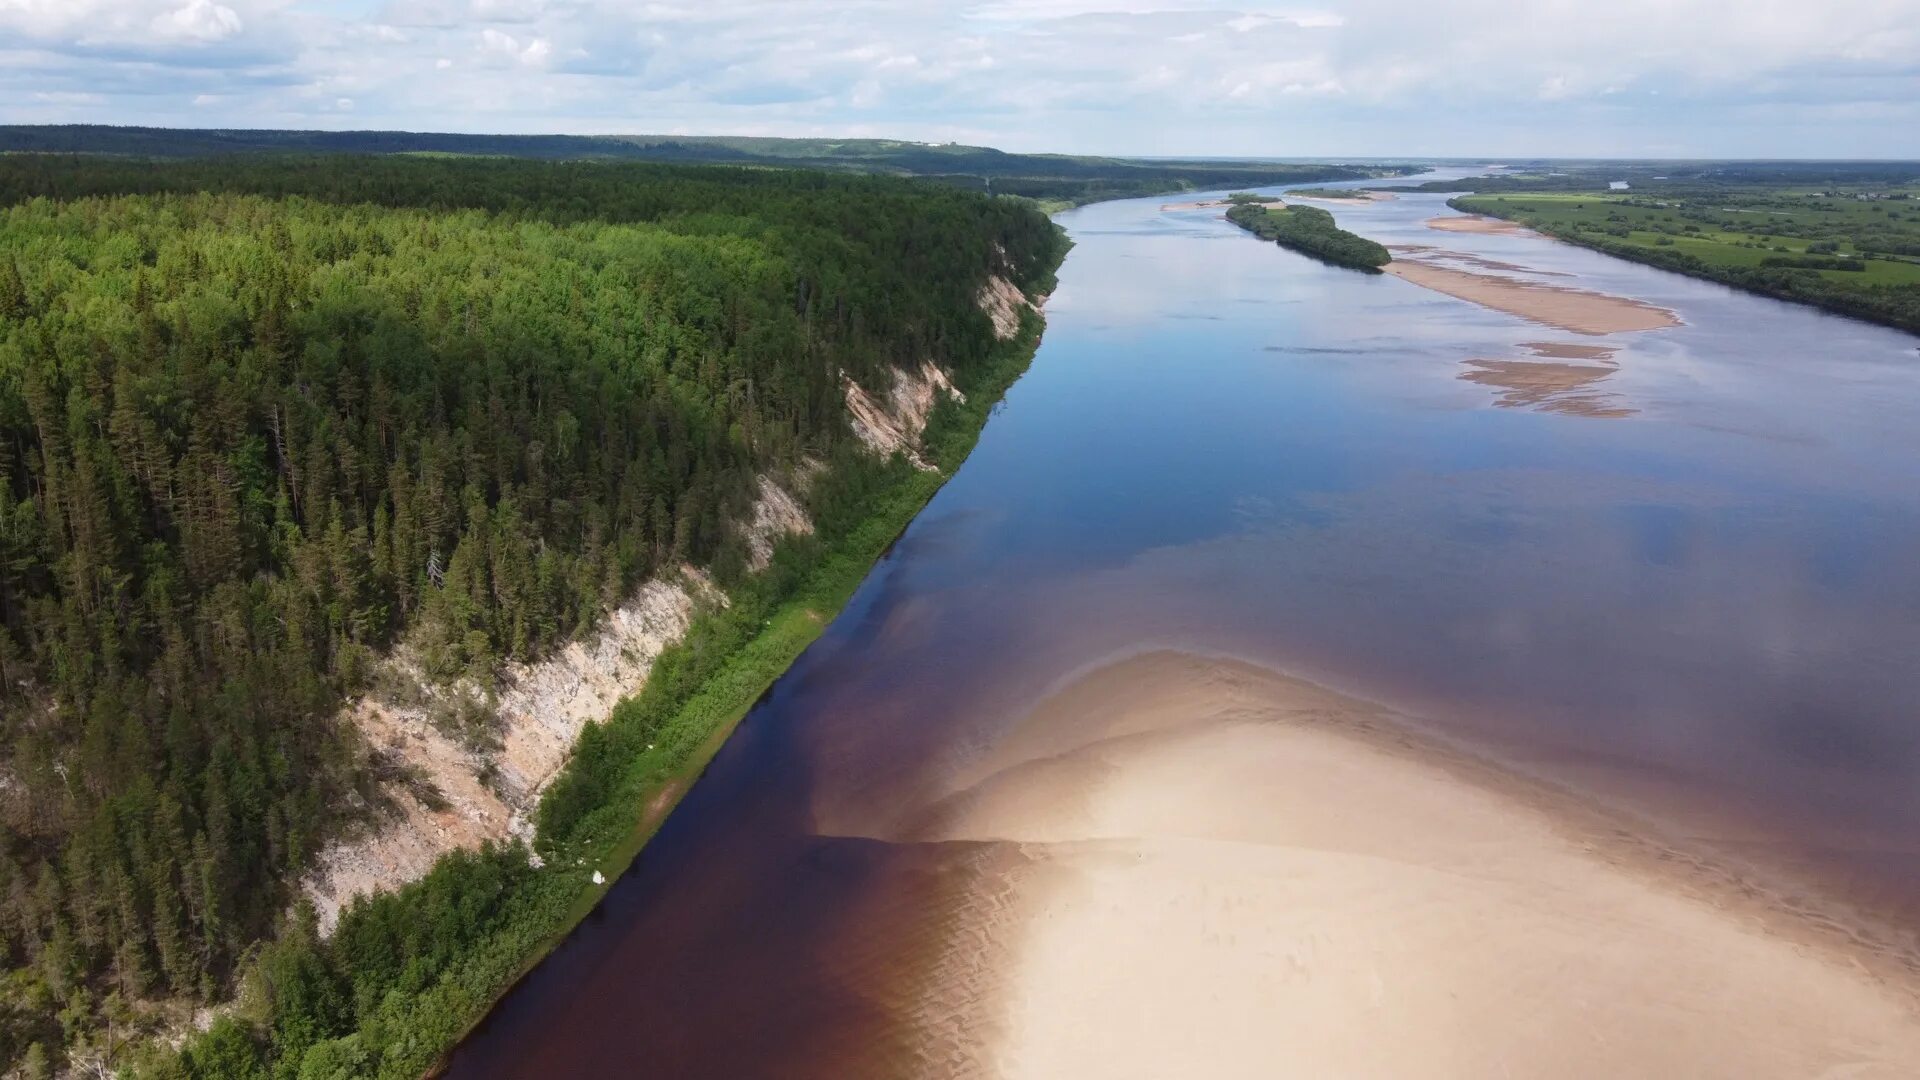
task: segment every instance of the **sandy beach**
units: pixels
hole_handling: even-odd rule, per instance
[[[1595,336],[1615,333],[1658,329],[1679,325],[1680,319],[1671,311],[1642,301],[1563,286],[1543,284],[1498,274],[1473,272],[1439,265],[1422,256],[1396,259],[1383,268],[1384,272],[1433,290],[1558,329]]]
[[[1466,233],[1535,235],[1532,231],[1514,222],[1483,215],[1465,215],[1461,216],[1446,216],[1429,219],[1425,224],[1430,228],[1440,231]]]
[[[1904,984],[1875,978],[1890,966],[1776,928],[1755,892],[1576,800],[1414,734],[1380,708],[1244,663],[1159,651],[1086,672],[1056,690],[956,777],[915,838],[973,852],[978,871],[940,964],[919,994],[924,1063],[932,1074],[1025,1077],[1908,1077],[1920,1058],[1920,1023]]]

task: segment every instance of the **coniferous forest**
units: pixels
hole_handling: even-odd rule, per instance
[[[483,677],[500,663],[550,652],[655,571],[689,562],[738,583],[745,557],[737,529],[761,470],[850,456],[841,374],[877,385],[891,363],[932,359],[964,377],[992,361],[995,336],[975,297],[991,273],[1039,288],[1060,256],[1056,230],[1028,204],[902,180],[769,169],[350,157],[148,162],[21,156],[0,158],[0,959],[0,1068],[41,1076],[83,1050],[110,1059],[113,1026],[155,999],[226,1002],[247,971],[267,971],[263,1029],[223,1020],[162,1071],[198,1075],[404,1075],[447,1038],[400,1031],[393,995],[420,992],[471,944],[459,936],[511,917],[490,908],[526,860],[486,853],[450,866],[386,910],[365,904],[324,947],[298,924],[295,884],[365,778],[334,713],[403,635],[434,678]],[[821,520],[856,519],[871,486],[842,480],[819,484]],[[444,1022],[470,1022],[474,1002],[460,997]]]

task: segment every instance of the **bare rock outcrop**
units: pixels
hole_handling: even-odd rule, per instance
[[[330,932],[343,908],[357,896],[397,887],[424,876],[443,854],[513,837],[532,838],[532,811],[566,760],[584,724],[605,719],[620,699],[639,691],[660,652],[683,637],[700,602],[723,602],[717,589],[695,572],[682,582],[648,581],[628,602],[607,613],[593,633],[540,662],[510,665],[501,681],[490,727],[493,746],[478,746],[434,722],[435,711],[463,705],[484,706],[488,691],[471,685],[432,687],[403,647],[388,658],[382,684],[408,688],[408,693],[369,694],[343,710],[343,717],[362,737],[382,803],[368,828],[336,840],[323,851],[302,887],[316,908],[322,932]]]
[[[749,550],[748,567],[755,571],[765,568],[771,560],[774,546],[781,537],[789,535],[810,535],[813,531],[813,523],[795,497],[766,474],[758,476],[758,497],[753,507],[751,519],[741,527]]]
[[[916,370],[893,367],[888,391],[878,398],[849,377],[843,380],[851,425],[857,438],[878,454],[902,453],[919,469],[933,468],[918,453],[920,438],[939,395],[943,393],[956,400],[965,401],[964,395],[954,387],[947,373],[930,361],[923,361]]]
[[[1033,309],[1034,304],[1012,281],[1001,275],[993,275],[982,287],[977,297],[978,304],[993,322],[996,336],[1003,340],[1010,340],[1018,334],[1023,312]]]
[[[723,595],[698,571],[683,567],[679,581],[650,580],[627,602],[606,614],[595,632],[537,663],[511,665],[497,687],[431,685],[404,647],[385,659],[382,683],[394,690],[353,701],[340,715],[363,738],[378,793],[368,827],[330,843],[302,885],[318,912],[322,932],[330,932],[344,907],[358,896],[403,885],[423,876],[447,853],[513,837],[530,840],[539,797],[563,768],[585,723],[604,720],[621,699],[639,691],[660,652],[683,637],[700,603],[726,603]],[[919,469],[933,468],[919,454],[921,435],[941,394],[964,402],[945,370],[926,360],[892,369],[888,388],[878,395],[845,376],[844,389],[854,435],[878,454],[904,453]],[[751,519],[741,523],[754,570],[765,567],[780,536],[813,531],[812,523],[793,494],[770,476],[762,475]],[[976,297],[1001,340],[1013,339],[1033,302],[1005,276],[993,276]],[[448,710],[482,715],[486,738],[476,739],[443,719]],[[802,488],[821,465],[803,461],[789,479]]]

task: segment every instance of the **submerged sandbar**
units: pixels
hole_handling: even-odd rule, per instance
[[[1162,651],[1089,672],[1045,700],[955,782],[917,839],[967,845],[979,869],[941,965],[921,991],[922,1033],[948,1073],[1012,1076],[1798,1076],[1905,1077],[1920,1058],[1920,1022],[1905,984],[1875,978],[1886,968],[1826,940],[1774,930],[1753,890],[1575,799],[1411,732],[1383,709],[1244,663]]]

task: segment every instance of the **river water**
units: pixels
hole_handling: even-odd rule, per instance
[[[1074,239],[1035,364],[991,420],[973,456],[921,515],[826,633],[754,711],[596,914],[509,996],[452,1060],[452,1076],[887,1074],[943,1061],[911,1031],[915,982],[967,872],[966,846],[904,843],[931,779],[973,757],[1026,708],[1078,671],[1125,654],[1164,647],[1241,657],[1390,705],[1445,736],[1643,814],[1662,829],[1794,876],[1899,929],[1920,922],[1920,339],[1619,261],[1534,236],[1443,233],[1426,227],[1446,197],[1411,193],[1366,207],[1335,207],[1342,225],[1386,243],[1431,245],[1509,267],[1500,272],[1642,299],[1677,311],[1684,326],[1596,340],[1539,326],[1392,278],[1334,269],[1250,238],[1209,210],[1163,210],[1161,198],[1097,204],[1060,215]],[[1539,342],[1615,346],[1610,362],[1541,358]],[[1514,360],[1564,365],[1546,389]]]

